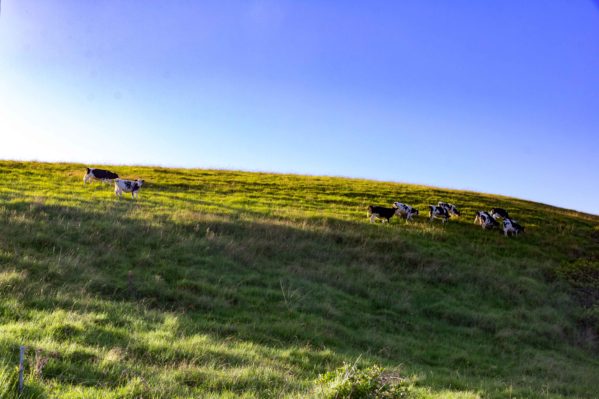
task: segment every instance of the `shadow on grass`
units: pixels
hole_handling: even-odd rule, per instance
[[[126,381],[128,366],[99,367],[93,347],[120,348],[123,361],[164,367],[182,364],[224,367],[249,367],[257,361],[251,353],[212,349],[196,350],[167,344],[169,339],[183,342],[205,334],[213,346],[222,341],[250,346],[264,358],[275,358],[275,368],[290,368],[307,380],[342,361],[364,355],[364,361],[377,361],[394,367],[404,362],[418,369],[432,368],[440,377],[429,381],[433,389],[446,388],[456,368],[466,376],[462,383],[465,390],[479,390],[493,378],[509,377],[521,359],[521,347],[549,350],[571,332],[555,329],[553,324],[529,327],[529,315],[513,320],[514,310],[545,306],[548,289],[475,269],[482,264],[479,245],[489,241],[484,235],[464,243],[447,231],[475,232],[470,226],[428,226],[424,234],[416,223],[399,231],[396,225],[380,226],[321,218],[300,226],[285,220],[268,220],[263,213],[242,211],[256,221],[241,221],[233,206],[223,216],[191,211],[183,221],[153,214],[149,205],[117,200],[86,209],[24,202],[7,204],[2,223],[2,263],[26,277],[6,292],[18,298],[24,313],[38,312],[24,317],[24,321],[60,310],[88,316],[85,320],[50,326],[45,332],[58,343],[74,343],[91,350],[69,352],[48,365],[46,377],[67,384],[118,386]],[[269,383],[299,392],[304,385],[272,377],[254,384],[241,378],[236,382],[223,380],[215,389],[264,389]],[[515,265],[506,263],[498,250],[492,256],[498,270],[509,270]],[[19,316],[12,316],[4,312],[5,321],[19,321]],[[494,364],[500,351],[504,367]],[[188,386],[193,379],[183,376],[181,380]],[[166,327],[171,314],[177,321]],[[155,332],[163,338],[146,338]]]

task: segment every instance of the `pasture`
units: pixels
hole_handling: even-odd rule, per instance
[[[98,182],[83,185],[84,167],[93,165],[0,161],[0,398],[14,397],[19,344],[27,346],[24,397],[57,398],[315,398],[323,396],[327,387],[318,383],[319,376],[346,363],[369,367],[377,364],[408,386],[410,398],[599,398],[599,217],[512,198],[423,186],[342,178],[159,167],[106,166],[125,178],[146,180],[137,200],[115,197],[113,185]],[[485,231],[473,223],[475,211],[503,207],[527,228],[519,237],[505,237],[498,231]],[[390,206],[395,200],[420,208],[420,217],[410,224],[395,217],[387,224],[370,224],[365,212],[368,205]],[[443,226],[440,221],[428,222],[426,207],[441,200],[456,204],[463,215]]]

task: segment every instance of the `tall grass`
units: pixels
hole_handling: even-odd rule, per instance
[[[10,382],[20,345],[29,346],[26,385],[33,395],[64,398],[153,397],[319,397],[318,377],[358,358],[360,367],[383,367],[411,384],[415,396],[435,398],[597,397],[597,291],[598,217],[511,198],[437,188],[349,179],[225,171],[112,166],[121,176],[145,178],[139,200],[116,199],[109,184],[82,185],[83,165],[0,161],[0,349],[2,378]],[[457,204],[464,216],[445,225],[422,220],[411,223],[394,220],[389,225],[369,224],[364,210],[368,204],[389,205],[398,199],[422,209],[442,199]],[[509,238],[471,224],[475,210],[504,207],[527,227],[524,236]]]

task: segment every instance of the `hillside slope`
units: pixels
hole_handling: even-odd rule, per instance
[[[597,333],[599,328],[598,287],[599,217],[511,198],[420,186],[349,179],[224,171],[110,166],[122,176],[147,180],[138,200],[116,199],[109,184],[82,185],[84,165],[0,161],[0,381],[6,396],[13,392],[19,345],[27,345],[26,396],[59,398],[150,397],[319,397],[318,376],[346,362],[382,366],[412,384],[414,397],[454,398],[599,398]],[[396,220],[387,225],[368,223],[365,208],[370,204],[388,205],[399,200],[423,209],[443,199],[459,206],[463,216],[442,226],[440,222],[429,223],[423,215],[414,224]],[[472,223],[475,210],[505,207],[527,228],[523,236],[507,238],[495,231],[484,231]]]

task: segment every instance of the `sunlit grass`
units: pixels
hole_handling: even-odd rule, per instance
[[[415,396],[435,398],[597,397],[597,338],[596,303],[582,303],[576,290],[587,282],[585,275],[563,265],[578,265],[582,259],[595,268],[599,251],[598,217],[519,200],[476,193],[354,179],[144,167],[109,167],[125,177],[146,179],[138,200],[115,198],[112,186],[102,183],[82,184],[84,165],[4,162],[0,162],[0,380],[13,381],[19,345],[27,345],[26,384],[30,397],[91,398],[126,397],[318,397],[317,376],[346,362],[381,365],[413,381]],[[444,226],[423,217],[412,223],[394,220],[389,225],[367,223],[366,208],[369,204],[388,205],[397,200],[416,206],[424,215],[426,206],[444,200],[457,204],[465,216]],[[505,207],[527,228],[523,237],[506,238],[496,231],[484,231],[472,223],[475,210]]]

